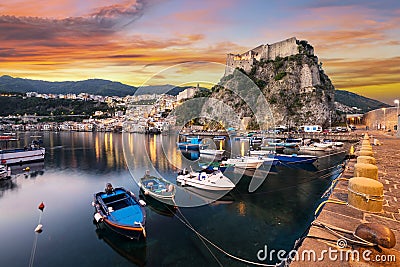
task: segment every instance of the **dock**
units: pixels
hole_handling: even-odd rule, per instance
[[[372,149],[378,170],[378,181],[383,184],[383,210],[379,212],[367,212],[348,205],[349,198],[348,179],[353,178],[356,159],[349,159],[344,171],[330,193],[329,202],[324,205],[319,215],[312,223],[307,235],[297,247],[297,253],[290,265],[295,267],[302,266],[400,266],[400,143],[400,139],[377,131],[370,131],[368,136],[378,139],[381,145],[373,145]],[[394,247],[388,248],[380,246],[368,246],[351,242],[351,240],[357,239],[353,234],[361,223],[376,223],[388,227],[393,233],[397,242]],[[332,255],[328,254],[333,251]]]

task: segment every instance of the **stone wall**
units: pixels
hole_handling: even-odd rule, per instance
[[[275,60],[277,56],[282,57],[298,54],[298,52],[299,54],[297,41],[295,37],[293,37],[288,39],[269,45],[267,45],[268,50],[267,55],[267,59],[271,60]]]
[[[373,110],[363,115],[363,124],[364,124],[372,130],[385,130],[383,129],[394,131],[398,121],[397,113],[397,109],[396,107],[392,107],[390,108]]]
[[[288,39],[272,44],[259,45],[259,46],[244,53],[240,54],[228,54],[226,64],[225,75],[232,74],[235,68],[241,68],[247,71],[251,70],[255,60],[259,61],[263,59],[270,60],[274,60],[278,57],[284,58],[291,55],[295,55],[299,53],[299,44],[301,47],[302,43],[295,38],[297,37],[293,37]],[[304,47],[304,51],[309,54],[313,55],[314,52],[312,46],[308,45],[307,47]],[[313,79],[316,81],[313,83],[317,83],[316,79]],[[311,71],[314,73],[314,70]]]

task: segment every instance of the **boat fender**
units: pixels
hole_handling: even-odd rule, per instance
[[[148,189],[147,191],[146,189],[144,192],[145,195],[148,195],[149,193]]]
[[[170,184],[168,187],[167,193],[168,192],[172,192],[174,189],[174,185]]]
[[[142,206],[146,206],[146,202],[145,201],[140,199],[139,202],[140,205]]]
[[[38,233],[40,233],[44,230],[42,230],[43,226],[42,224],[38,224],[34,231]]]
[[[108,212],[110,213],[114,211],[112,207],[108,207]]]
[[[129,191],[130,195],[133,197],[135,197],[135,194],[131,191]]]
[[[94,208],[96,205],[97,204],[93,201],[92,200],[91,204]]]
[[[95,218],[96,222],[99,222],[103,220],[103,218],[101,214],[99,213],[95,213],[94,216],[94,220]]]
[[[30,167],[29,166],[24,169],[26,172],[30,171]]]

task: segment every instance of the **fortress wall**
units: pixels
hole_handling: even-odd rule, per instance
[[[235,60],[236,55],[230,54],[228,54],[227,57],[225,72],[225,76],[233,73],[234,69],[237,68],[241,68],[248,72],[251,70],[254,62],[254,59]]]
[[[268,59],[275,60],[276,56],[283,57],[298,54],[298,48],[297,41],[295,37],[294,37],[269,45],[268,46]]]

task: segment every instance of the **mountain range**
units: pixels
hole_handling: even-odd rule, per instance
[[[32,91],[45,94],[61,94],[74,93],[72,94],[87,93],[96,95],[111,96],[119,96],[149,94],[159,94],[165,92],[175,96],[188,87],[178,87],[171,85],[160,85],[137,87],[128,85],[118,82],[100,79],[91,79],[80,81],[49,82],[49,81],[16,78],[6,75],[0,76],[0,92],[7,92],[24,93]],[[388,104],[343,90],[335,90],[335,101],[343,105],[350,107],[357,107],[363,112],[367,112],[376,109],[389,106]]]

